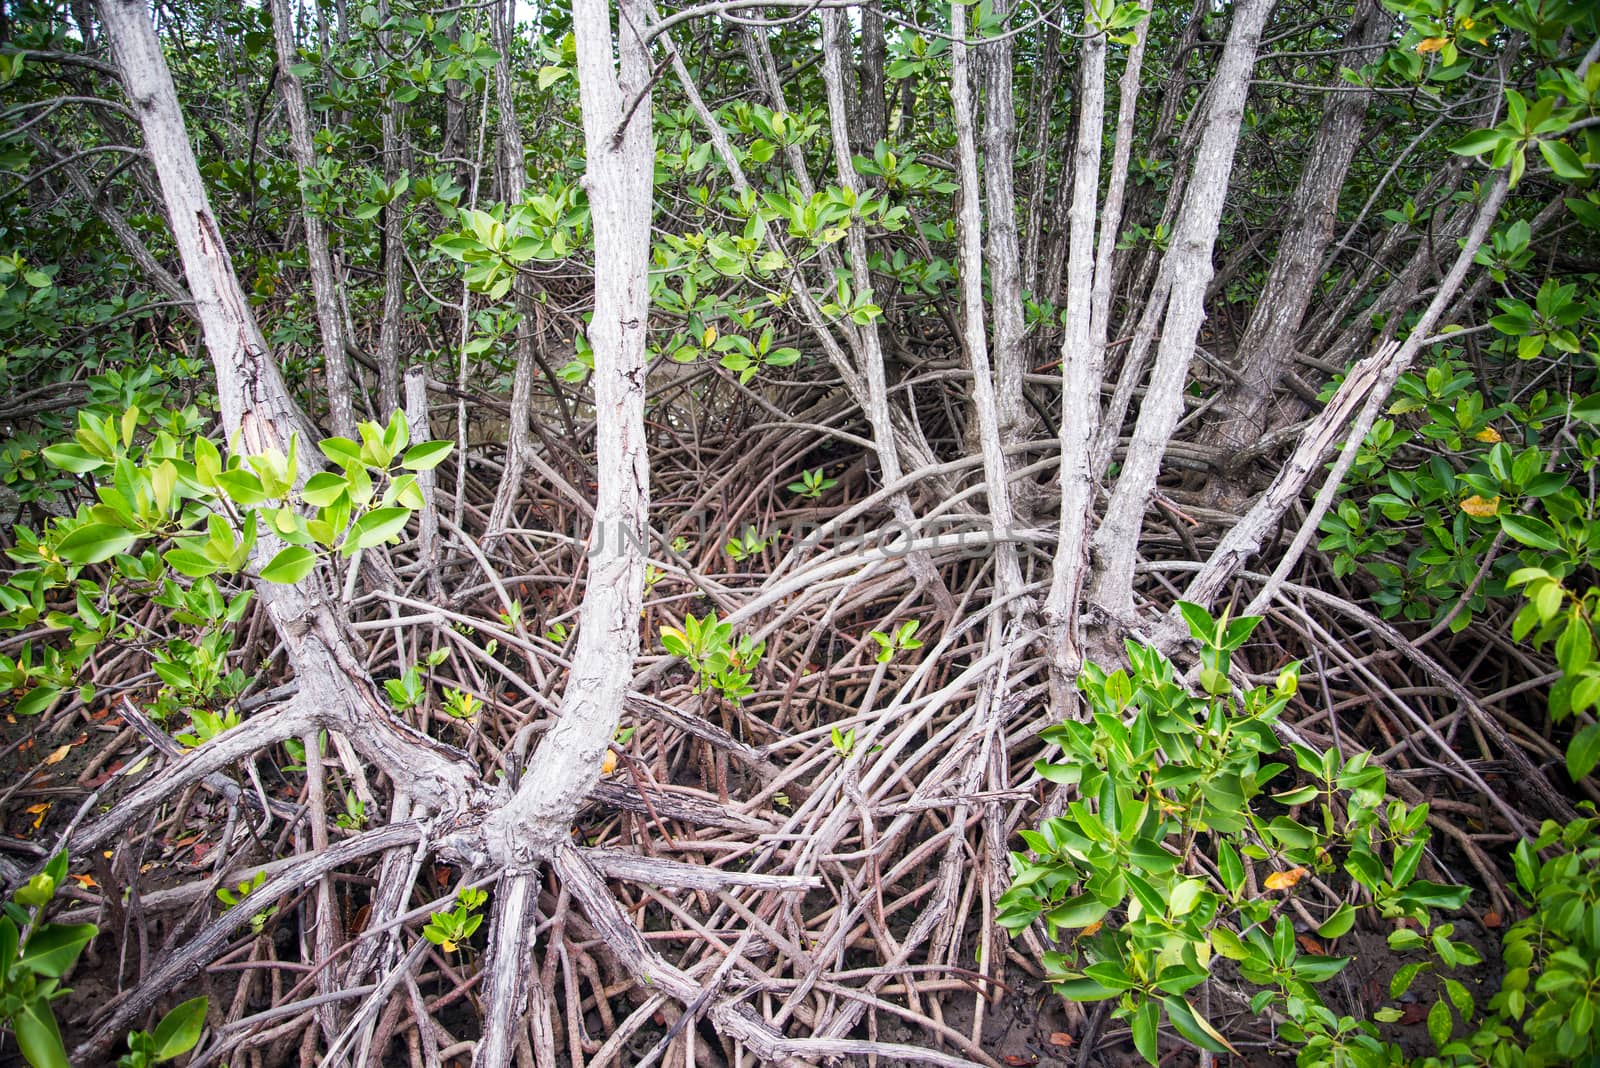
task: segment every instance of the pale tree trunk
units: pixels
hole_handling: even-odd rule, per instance
[[[1099,33],[1084,40],[1080,47],[1077,142],[1072,162],[1073,186],[1069,222],[1065,332],[1062,344],[1062,404],[1060,429],[1060,505],[1058,535],[1052,582],[1045,608],[1052,662],[1052,697],[1058,712],[1064,709],[1082,657],[1079,627],[1079,597],[1088,564],[1087,541],[1097,482],[1092,467],[1094,437],[1100,414],[1101,351],[1092,344],[1091,317],[1094,276],[1095,229],[1104,121],[1106,36]],[[1086,2],[1086,17],[1092,5]]]
[[[1103,522],[1092,541],[1097,560],[1091,586],[1091,602],[1115,619],[1125,620],[1133,617],[1133,575],[1145,508],[1155,485],[1163,454],[1182,412],[1185,381],[1204,312],[1204,299],[1212,270],[1212,254],[1220,223],[1256,50],[1272,0],[1244,0],[1234,7],[1229,36],[1213,83],[1206,124],[1164,268],[1171,286],[1161,341],[1131,442]]]
[[[898,483],[904,474],[890,404],[880,336],[876,321],[858,328],[845,327],[859,362],[865,389],[865,413],[872,430],[882,480],[885,486]],[[848,31],[844,14],[835,8],[822,12],[824,35],[824,70],[835,162],[842,186],[860,198],[865,189],[851,159],[848,103],[846,98],[845,53]],[[852,220],[846,239],[853,289],[859,294],[872,288],[863,226]],[[925,553],[910,553],[908,564],[919,583],[929,589],[943,612],[953,613],[953,600]],[[891,505],[896,521],[904,529],[904,540],[909,543],[919,524],[907,493],[895,493]]]
[[[599,777],[604,754],[617,727],[639,645],[639,619],[642,605],[649,476],[644,420],[649,235],[653,203],[653,154],[646,0],[620,0],[614,62],[610,7],[605,0],[574,0],[573,17],[587,162],[586,180],[595,240],[595,308],[588,332],[593,346],[598,488],[576,646],[559,716],[534,755],[540,771],[523,779],[509,803],[486,819],[483,830],[491,849],[512,862],[490,937],[497,963],[486,984],[485,1031],[473,1057],[478,1068],[498,1068],[508,1062],[529,996],[527,957],[537,885],[536,865],[569,840],[572,817]]]
[[[302,215],[316,318],[322,343],[331,427],[335,435],[353,439],[356,435],[352,388],[327,229],[320,215],[306,203],[302,192]],[[294,71],[298,58],[289,0],[272,0],[271,8],[278,63],[278,78],[290,130],[290,147],[301,182],[315,169],[315,154],[309,113],[302,83]]]
[[[403,322],[404,216],[401,203],[392,200],[381,209],[382,251],[381,263],[384,285],[378,343],[375,355],[378,366],[378,414],[381,419],[399,406],[401,389],[400,348]],[[381,137],[384,181],[392,186],[400,177],[403,151],[401,140],[402,106],[390,96],[384,103],[381,121]],[[379,0],[378,8],[381,16],[386,18],[389,13],[387,0]],[[380,34],[386,50],[388,33]]]
[[[1014,166],[1016,126],[1013,80],[1013,50],[1011,38],[1003,32],[997,40],[978,46],[981,80],[985,90],[983,138],[983,182],[987,211],[987,260],[993,316],[993,343],[1000,441],[1009,447],[1031,438],[1035,420],[1023,394],[1027,369],[1020,252],[1017,229]],[[996,0],[993,14],[1002,21],[1011,11],[1012,0]],[[972,135],[958,125],[957,135],[963,142]]]
[[[1112,160],[1105,201],[1099,216],[1099,230],[1090,318],[1092,339],[1102,369],[1108,338],[1113,291],[1113,276],[1116,250],[1125,199],[1143,63],[1151,21],[1146,17],[1136,26],[1134,43],[1130,46],[1123,73],[1118,83],[1119,105]]]
[[[1042,38],[1040,64],[1033,74],[1029,105],[1025,113],[1029,124],[1025,140],[1031,160],[1026,171],[1027,201],[1023,214],[1027,222],[1023,237],[1022,264],[1022,286],[1037,299],[1041,296],[1039,263],[1045,204],[1049,203],[1049,159],[1046,151],[1054,108],[1056,82],[1062,65],[1059,55],[1061,30],[1054,19],[1050,21]]]
[[[483,549],[491,553],[504,530],[509,527],[532,445],[529,426],[537,360],[536,336],[532,328],[536,318],[531,282],[520,274],[513,282],[512,292],[519,319],[515,346],[516,356],[504,466],[486,526]],[[498,116],[502,195],[505,202],[513,206],[521,204],[526,195],[526,164],[510,74],[511,49],[513,40],[515,0],[508,0],[495,6],[491,14],[495,46],[500,55],[493,74]]]
[[[1268,607],[1273,591],[1284,581],[1317,530],[1357,452],[1400,375],[1408,369],[1462,285],[1507,193],[1507,179],[1502,173],[1479,207],[1463,206],[1456,217],[1464,221],[1470,214],[1473,221],[1453,265],[1404,343],[1389,342],[1351,369],[1326,407],[1306,428],[1292,457],[1251,509],[1223,538],[1184,592],[1184,599],[1209,606],[1248,559],[1259,552],[1264,541],[1321,466],[1327,452],[1341,436],[1345,441],[1340,457],[1326,477],[1314,505],[1268,583],[1243,614],[1257,614]],[[1174,613],[1165,621],[1159,635],[1169,643],[1185,632]]]
[[[1145,141],[1149,147],[1145,155],[1155,161],[1172,159],[1175,154],[1170,144],[1180,107],[1186,100],[1191,84],[1187,69],[1189,55],[1197,46],[1206,13],[1212,9],[1214,0],[1195,0],[1188,15],[1183,34],[1174,50],[1168,77],[1158,96],[1158,118],[1154,129]],[[1113,271],[1112,288],[1118,292],[1130,268],[1138,261],[1147,265],[1158,257],[1149,249],[1142,256],[1137,248],[1120,251],[1116,258]],[[1126,216],[1135,223],[1142,218],[1156,192],[1153,185],[1146,184],[1136,188],[1130,196]],[[1169,201],[1182,194],[1178,176],[1174,173],[1173,182],[1165,194]],[[1137,296],[1143,296],[1144,286],[1135,284],[1130,291]],[[1203,98],[1193,106],[1198,110],[1203,104]],[[1177,154],[1181,157],[1184,148],[1180,147]]]
[[[234,274],[190,147],[168,68],[143,0],[104,0],[101,17],[153,164],[215,376],[224,435],[248,454],[288,448],[292,437],[299,437],[302,476],[314,465],[316,436],[285,389]],[[74,837],[74,849],[93,849],[121,832],[151,803],[228,763],[286,739],[328,729],[341,749],[347,737],[365,765],[388,776],[396,791],[436,811],[453,812],[479,794],[455,753],[390,715],[346,637],[344,621],[310,577],[295,587],[255,581],[255,595],[276,629],[295,674],[298,691],[293,701],[256,712],[245,724],[209,743],[141,786],[119,806]],[[200,962],[193,955],[212,943],[200,942],[171,958],[116,1007],[77,1052],[78,1063],[105,1063],[111,1043],[120,1038],[128,1024]],[[258,539],[252,567],[259,570],[280,545],[269,535]]]
[[[1294,367],[1296,334],[1317,290],[1324,255],[1332,238],[1339,194],[1362,132],[1370,94],[1364,91],[1330,92],[1318,132],[1290,204],[1288,223],[1280,238],[1278,250],[1238,348],[1236,363],[1241,375],[1225,386],[1215,417],[1202,441],[1227,455],[1259,439],[1268,426],[1270,411],[1286,372]],[[1357,10],[1345,40],[1358,50],[1339,61],[1354,67],[1372,60],[1391,36],[1392,20],[1375,0],[1364,0]]]
[[[1022,588],[1021,574],[1014,543],[1010,540],[1012,521],[1008,473],[1002,443],[1002,421],[991,370],[984,319],[982,225],[976,139],[969,74],[969,50],[965,39],[969,8],[959,3],[952,4],[952,94],[961,192],[958,211],[959,277],[963,308],[963,341],[972,375],[972,398],[976,416],[990,516],[996,538],[996,597],[1005,598]],[[1009,276],[1018,312],[1012,358],[1020,353],[1020,294],[1017,290],[1015,235],[1012,229]],[[1001,207],[1007,217],[1015,210],[1009,187],[1010,171],[1008,158],[1004,182],[1007,196]],[[1000,284],[992,272],[991,279],[998,310]],[[1017,401],[1021,403],[1021,370],[1017,370]],[[996,204],[991,194],[991,211]]]

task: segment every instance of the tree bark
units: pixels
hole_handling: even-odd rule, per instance
[[[1036,419],[1023,394],[1027,364],[1014,168],[1016,136],[1012,41],[1003,24],[999,38],[977,46],[981,79],[985,91],[983,137],[983,182],[987,213],[987,257],[993,325],[993,344],[1000,443],[1010,447],[1031,438]],[[1011,0],[996,0],[993,14],[1004,23],[1013,6]],[[961,131],[958,121],[958,137],[968,136]]]
[[[1082,658],[1079,630],[1079,597],[1088,564],[1087,537],[1097,481],[1092,470],[1093,441],[1101,414],[1100,397],[1103,351],[1092,344],[1091,315],[1095,268],[1094,239],[1104,119],[1106,35],[1097,33],[1080,44],[1077,144],[1072,162],[1073,188],[1069,219],[1065,330],[1061,351],[1062,377],[1062,411],[1059,431],[1061,503],[1053,577],[1045,608],[1052,662],[1052,694],[1058,710],[1064,708]],[[1092,2],[1085,2],[1086,19],[1092,14]]]
[[[1272,0],[1245,0],[1235,6],[1229,36],[1213,83],[1206,124],[1164,268],[1171,280],[1164,328],[1151,378],[1125,461],[1103,521],[1093,540],[1097,561],[1091,588],[1091,601],[1115,620],[1133,618],[1133,574],[1145,509],[1159,473],[1161,459],[1182,412],[1185,380],[1204,311],[1204,298],[1212,270],[1212,254],[1219,227],[1257,47]]]
[[[963,308],[963,340],[972,374],[972,400],[977,422],[991,520],[996,537],[996,597],[1007,598],[1023,585],[1015,545],[1010,541],[1012,514],[1008,472],[1002,442],[1004,409],[997,403],[984,322],[982,224],[976,138],[969,74],[969,49],[965,39],[969,7],[957,2],[952,4],[952,94],[961,192],[957,219],[959,276]],[[1013,224],[1007,269],[1010,293],[1003,297],[1000,290],[1008,285],[991,269],[991,290],[996,307],[998,356],[1000,303],[1016,301],[1015,337],[1009,358],[1014,362],[1020,355],[1020,292]],[[992,135],[1006,143],[1007,160],[1002,180],[1006,199],[997,206],[1008,217],[1016,210],[1010,186],[1009,137],[1004,131]],[[1021,404],[1021,369],[1013,366],[1017,403]],[[1010,109],[1009,68],[1006,72],[1006,107]],[[990,209],[996,209],[996,190],[990,186]],[[991,214],[991,251],[995,220]]]
[[[1288,223],[1280,239],[1278,249],[1238,349],[1236,364],[1241,373],[1224,387],[1216,418],[1201,441],[1229,454],[1259,439],[1268,428],[1270,412],[1285,373],[1294,366],[1296,334],[1317,290],[1324,255],[1333,235],[1338,197],[1361,134],[1370,97],[1369,91],[1330,92],[1311,153],[1291,200]],[[1392,20],[1375,0],[1363,0],[1353,17],[1345,42],[1357,50],[1344,61],[1353,67],[1367,62],[1380,53],[1392,33]],[[1222,493],[1225,480],[1216,480],[1215,489]]]
[[[327,230],[320,215],[306,202],[302,192],[302,218],[317,321],[322,343],[331,428],[336,435],[354,439],[356,435],[352,388]],[[302,84],[294,69],[298,58],[289,0],[272,0],[271,9],[278,64],[278,80],[290,130],[290,147],[300,181],[304,183],[316,164],[309,112]]]

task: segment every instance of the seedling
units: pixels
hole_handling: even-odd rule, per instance
[[[478,911],[487,899],[487,893],[481,889],[463,888],[458,891],[454,908],[449,911],[432,913],[423,933],[426,939],[449,953],[456,952],[460,945],[469,940],[482,923],[483,917]]]
[[[179,1057],[193,1049],[198,1042],[204,1026],[208,1002],[207,997],[202,996],[184,1002],[167,1013],[152,1032],[134,1031],[128,1035],[129,1052],[119,1057],[116,1063],[117,1068],[144,1068]]]
[[[813,500],[819,498],[824,492],[837,484],[837,479],[823,477],[823,469],[803,471],[799,481],[788,484],[787,489],[792,492],[802,497]]]
[[[875,660],[880,664],[889,662],[897,652],[914,650],[922,647],[924,642],[914,637],[921,624],[919,620],[908,620],[900,625],[891,635],[880,631],[871,631],[868,636],[880,646]]]
[[[365,807],[365,803],[355,796],[354,792],[346,791],[344,795],[344,811],[335,816],[335,825],[348,830],[359,830],[365,826],[368,818]]]
[[[447,687],[444,691],[444,711],[452,718],[464,721],[470,720],[477,715],[483,706],[482,702],[472,693]]]
[[[743,535],[733,537],[724,548],[736,563],[763,553],[771,542],[770,538],[761,534],[752,526],[747,526]]]
[[[216,896],[227,908],[231,909],[237,906],[263,885],[266,880],[266,874],[263,870],[249,879],[237,883],[233,888],[223,887],[216,890]],[[249,921],[252,934],[260,935],[266,924],[279,911],[275,905],[269,908],[254,913]]]

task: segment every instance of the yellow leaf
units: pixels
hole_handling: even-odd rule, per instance
[[[1273,872],[1266,877],[1264,884],[1268,890],[1279,890],[1292,888],[1308,874],[1307,870],[1303,867],[1297,867],[1284,871]]]
[[[1474,495],[1461,502],[1460,506],[1462,511],[1475,518],[1491,518],[1498,514],[1500,499],[1499,495],[1487,500],[1478,495]]]
[[[1503,441],[1502,437],[1494,427],[1490,426],[1486,426],[1474,435],[1474,439],[1481,442],[1493,444]]]
[[[32,827],[35,831],[40,828],[45,817],[51,806],[51,802],[43,802],[28,807],[24,810],[26,813],[35,817],[32,823]]]
[[[602,774],[609,774],[616,769],[618,762],[617,756],[615,752],[609,749],[605,753],[602,759]]]
[[[43,762],[43,766],[49,766],[60,762],[70,751],[72,745],[62,745],[53,751]]]
[[[1421,54],[1441,51],[1449,42],[1447,38],[1441,37],[1431,37],[1422,40],[1416,47],[1416,51]]]
[[[708,326],[704,332],[702,338],[702,347],[708,349],[712,347],[718,338],[718,330],[713,326]]]
[[[1459,22],[1459,26],[1463,29],[1469,29],[1473,28],[1475,24],[1475,20],[1470,17],[1462,17]]]
[[[1097,920],[1083,928],[1074,936],[1074,940],[1092,936],[1102,928],[1103,924],[1103,920]]]

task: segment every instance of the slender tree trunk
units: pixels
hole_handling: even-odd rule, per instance
[[[983,461],[990,516],[996,537],[996,596],[1004,598],[1021,588],[1022,582],[1015,546],[1010,540],[1012,521],[1010,488],[1002,441],[1003,422],[992,374],[984,321],[982,230],[975,123],[973,114],[966,26],[970,8],[958,2],[952,4],[952,94],[961,193],[958,213],[959,273],[963,310],[963,341],[972,375],[972,394]],[[1014,227],[1012,227],[1009,268],[1010,297],[1017,302],[1017,331],[1011,356],[1014,361],[1020,353],[1020,309]],[[1006,198],[1000,207],[1008,216],[1016,210],[1010,188],[1009,147],[1002,181]],[[1001,284],[991,270],[991,286],[996,295],[997,317]],[[1021,404],[1020,369],[1012,367],[1017,376],[1017,402]],[[1009,68],[1006,73],[1006,107],[1010,111]],[[997,204],[991,187],[991,211]],[[996,135],[1010,146],[1008,136]]]
[[[305,200],[302,193],[302,216],[316,315],[323,352],[331,428],[336,435],[354,439],[356,435],[353,395],[327,229],[321,217]],[[298,59],[289,0],[272,0],[271,7],[278,63],[278,80],[290,129],[290,147],[301,182],[315,169],[313,136],[303,86],[294,69]]]
[[[532,327],[536,320],[531,280],[519,275],[513,282],[513,298],[519,315],[515,345],[516,359],[504,465],[486,527],[483,549],[491,551],[505,528],[510,525],[513,507],[519,494],[529,454],[533,447],[529,425],[537,364],[536,337]],[[499,129],[502,196],[509,205],[521,205],[526,195],[526,164],[510,74],[515,0],[507,0],[493,9],[492,18],[495,47],[501,55],[493,71]]]
[[[1050,158],[1046,151],[1054,112],[1056,82],[1063,65],[1060,54],[1060,28],[1054,19],[1047,26],[1040,47],[1040,60],[1033,72],[1029,106],[1026,115],[1029,124],[1025,140],[1031,161],[1026,170],[1027,202],[1023,215],[1026,221],[1022,255],[1022,287],[1037,299],[1040,295],[1040,254],[1045,205],[1050,202]]]
[[[1364,91],[1329,93],[1312,151],[1292,197],[1287,225],[1280,238],[1277,253],[1238,348],[1237,365],[1241,374],[1224,388],[1216,417],[1201,441],[1229,454],[1258,439],[1268,426],[1271,406],[1278,395],[1283,375],[1294,366],[1296,333],[1315,295],[1325,253],[1332,238],[1339,194],[1362,132],[1370,94]],[[1362,0],[1345,39],[1358,50],[1340,61],[1353,67],[1369,61],[1381,51],[1392,33],[1392,20],[1375,0]],[[1225,479],[1214,480],[1218,492],[1223,492]]]
[[[870,0],[860,7],[861,33],[859,76],[859,91],[863,154],[870,156],[875,145],[887,137],[887,118],[888,112],[885,73],[887,51],[882,0]]]
[[[1272,0],[1243,0],[1234,7],[1229,36],[1211,90],[1210,109],[1164,269],[1171,279],[1165,322],[1156,360],[1128,452],[1104,519],[1092,542],[1097,558],[1090,600],[1114,619],[1127,620],[1133,617],[1133,576],[1144,512],[1158,475],[1162,456],[1181,415],[1188,368],[1204,312],[1204,298],[1212,270],[1212,254],[1220,223],[1256,50]]]
[[[987,211],[987,260],[991,306],[993,311],[993,342],[1000,442],[1013,446],[1031,438],[1036,419],[1024,396],[1027,361],[1014,170],[1016,126],[1013,80],[1013,48],[1011,38],[1003,33],[996,40],[978,46],[981,79],[985,89],[983,140],[983,182]],[[1003,20],[1011,13],[1012,0],[997,0],[994,6],[995,18]],[[968,136],[958,127],[958,139]]]
[[[1093,344],[1091,325],[1095,264],[1095,228],[1104,122],[1106,35],[1097,34],[1082,41],[1080,48],[1077,144],[1072,162],[1073,184],[1069,223],[1065,332],[1062,344],[1062,411],[1060,427],[1060,506],[1058,536],[1052,583],[1045,609],[1052,660],[1052,697],[1059,713],[1066,708],[1070,683],[1081,665],[1082,649],[1078,632],[1079,596],[1088,565],[1087,540],[1097,481],[1092,470],[1093,442],[1100,415],[1100,387],[1104,349]],[[1091,13],[1092,0],[1085,5],[1086,17]]]
[[[860,363],[866,393],[865,413],[872,430],[883,483],[891,486],[904,475],[890,403],[880,336],[876,321],[856,329],[846,328]],[[835,8],[822,12],[824,35],[824,69],[835,162],[842,186],[860,198],[864,187],[851,161],[848,104],[845,93],[845,44],[849,36],[844,14]],[[863,225],[852,221],[846,239],[853,287],[858,294],[872,289]],[[920,584],[928,587],[944,612],[953,611],[951,597],[925,554],[911,553],[908,563]],[[902,492],[895,494],[891,506],[908,542],[919,525],[908,495]]]
[[[596,419],[598,490],[576,649],[558,720],[543,738],[536,755],[542,773],[525,777],[512,800],[485,823],[485,833],[507,856],[529,864],[546,859],[568,838],[572,816],[599,776],[603,756],[616,727],[639,643],[649,482],[644,413],[646,319],[649,305],[647,265],[653,198],[653,149],[645,0],[624,0],[619,4],[616,61],[607,0],[575,0],[573,12],[587,160],[586,176],[595,240],[595,309],[589,329],[595,360],[593,383]]]

